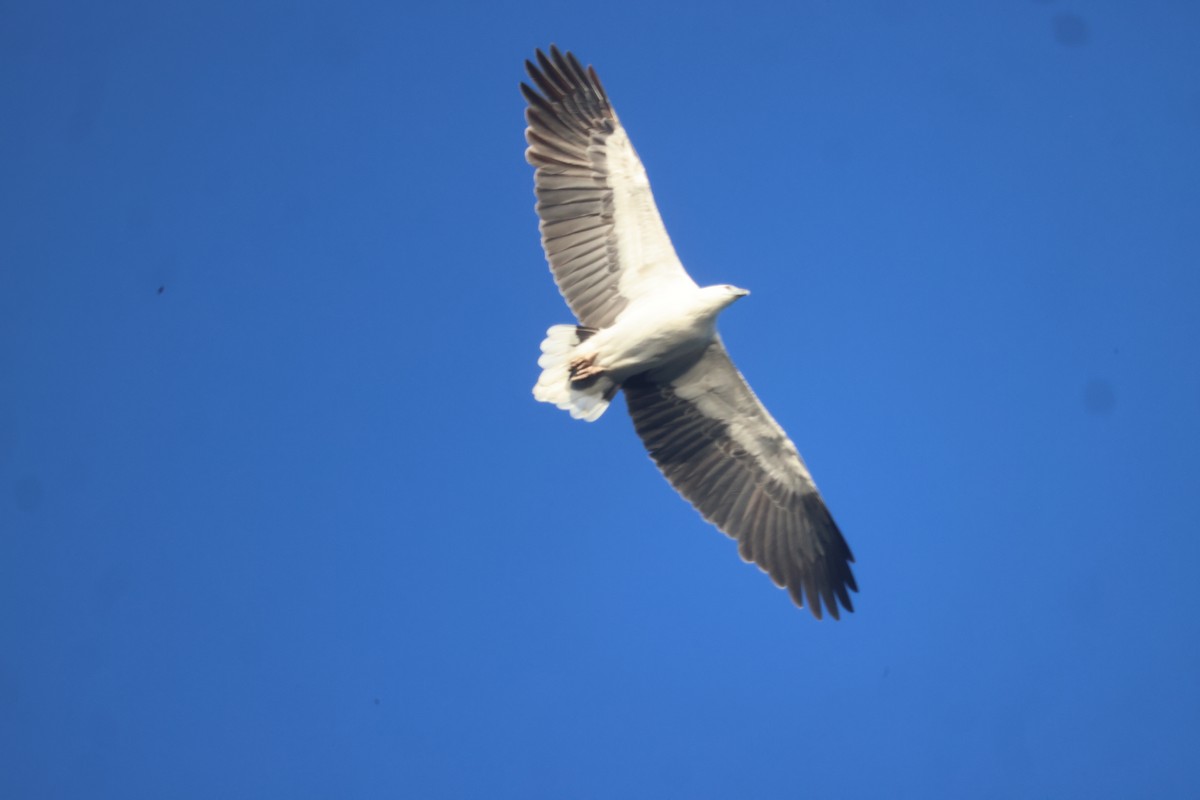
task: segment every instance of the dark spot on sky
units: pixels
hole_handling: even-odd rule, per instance
[[[1115,393],[1113,387],[1107,380],[1100,378],[1094,378],[1087,381],[1084,387],[1083,396],[1084,405],[1088,412],[1097,415],[1106,415],[1112,412],[1115,406]]]
[[[162,295],[165,291],[165,285],[160,285],[157,289],[157,294]]]
[[[1060,13],[1053,16],[1053,28],[1055,40],[1060,44],[1068,47],[1081,46],[1087,44],[1090,36],[1087,22],[1080,16],[1070,13]]]
[[[380,698],[375,698],[374,701],[374,705],[376,705],[376,706],[380,705]]]
[[[43,488],[40,480],[33,476],[22,476],[15,481],[13,487],[13,498],[18,509],[24,512],[35,512],[41,504],[43,493]]]

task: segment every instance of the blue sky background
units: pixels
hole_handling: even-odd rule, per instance
[[[6,3],[0,16],[0,691],[0,795],[7,797],[1186,797],[1196,792],[1200,746],[1200,457],[1200,7],[1188,2],[821,2],[661,5],[618,0],[607,3]],[[802,450],[858,558],[858,612],[835,624],[798,610],[670,489],[644,454],[620,403],[590,427],[531,399],[538,344],[547,325],[570,320],[541,255],[523,139],[522,60],[553,40],[596,66],[644,161],[680,256],[700,283],[734,282],[755,292],[724,315],[721,330],[742,371]]]

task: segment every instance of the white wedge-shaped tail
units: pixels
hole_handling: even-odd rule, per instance
[[[573,373],[572,362],[579,356],[575,349],[597,331],[592,328],[574,325],[555,325],[548,329],[546,338],[542,341],[538,364],[543,370],[532,392],[538,401],[550,403],[570,413],[573,418],[593,421],[603,415],[619,386],[604,374],[597,374],[578,380]]]

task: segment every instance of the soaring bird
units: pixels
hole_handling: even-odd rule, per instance
[[[797,449],[736,370],[716,330],[717,314],[749,292],[731,285],[697,286],[680,262],[658,212],[645,171],[592,66],[585,70],[574,55],[552,46],[525,65],[535,87],[520,84],[527,103],[526,158],[535,168],[535,190],[542,243],[555,282],[579,324],[551,326],[541,346],[541,374],[533,390],[536,399],[569,411],[572,417],[593,421],[601,416],[618,390],[623,391],[637,433],[669,483],[711,523],[738,542],[741,558],[757,565],[802,608],[805,604],[819,620],[823,607],[837,620],[840,607],[853,611],[849,590],[858,591],[850,566],[853,557]]]

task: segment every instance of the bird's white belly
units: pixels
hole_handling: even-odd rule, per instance
[[[701,351],[711,342],[715,333],[715,315],[696,314],[694,309],[686,305],[652,305],[644,309],[632,308],[611,327],[602,331],[586,343],[592,345],[597,356],[597,364],[617,382]]]

